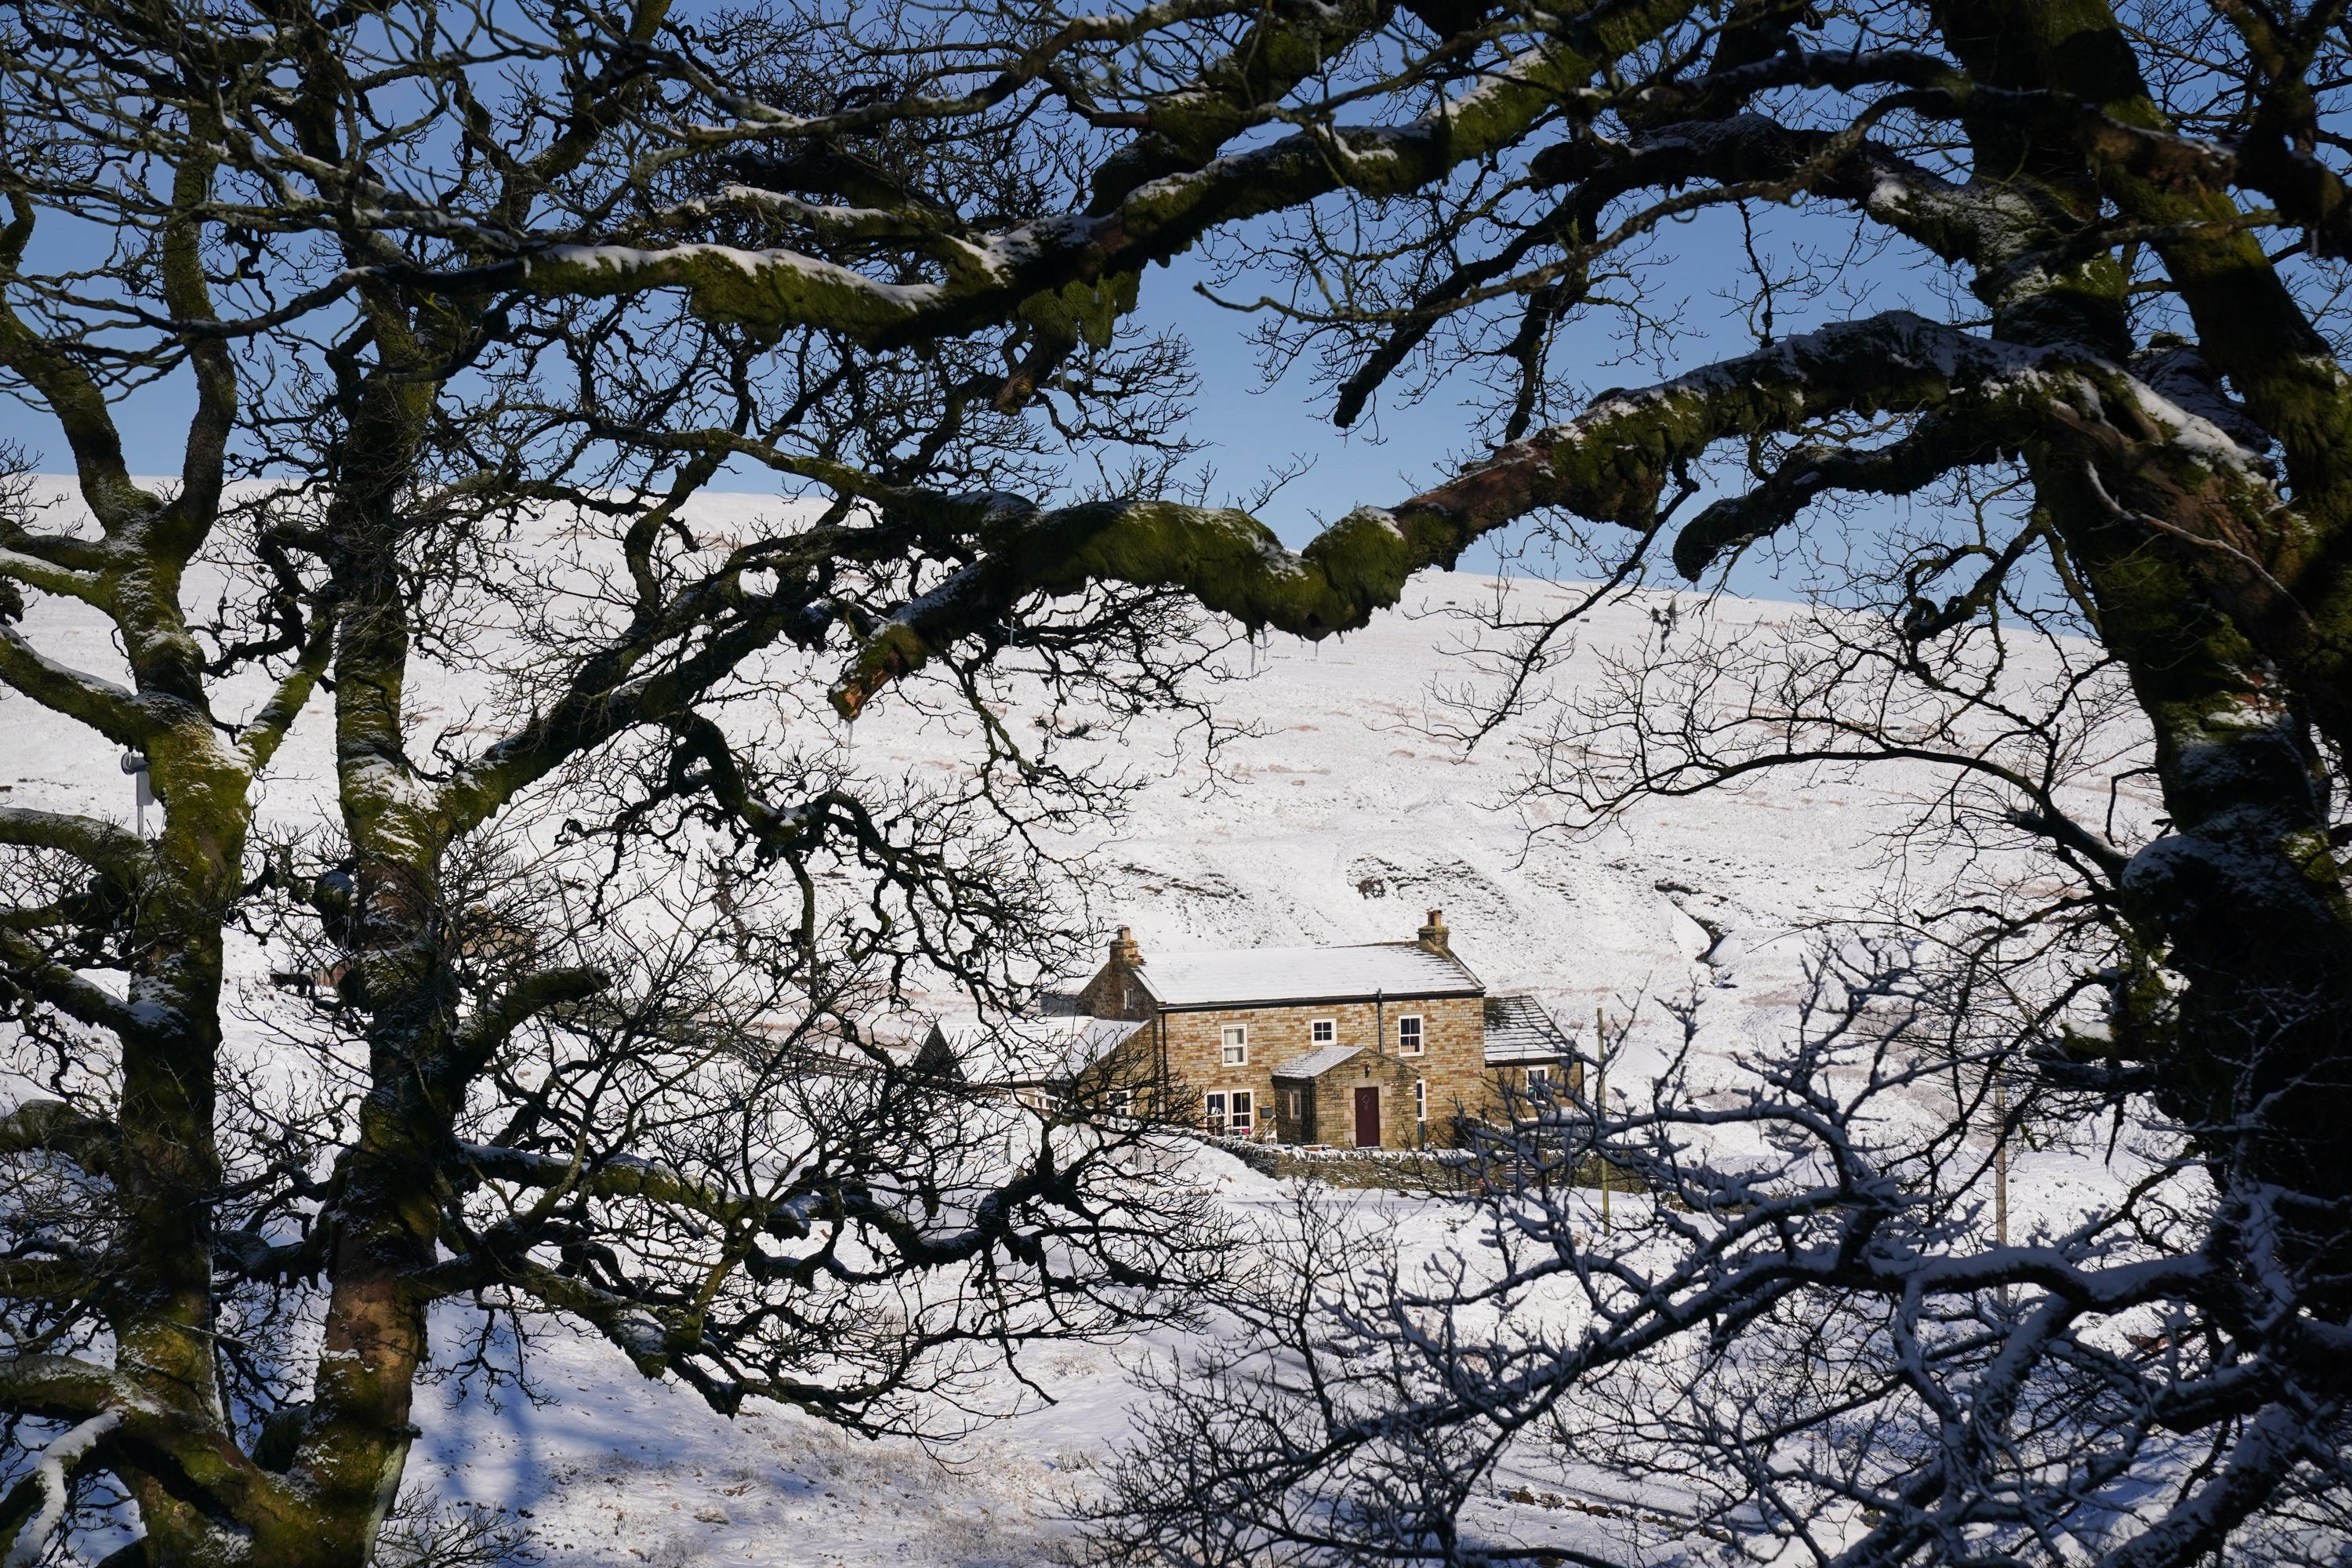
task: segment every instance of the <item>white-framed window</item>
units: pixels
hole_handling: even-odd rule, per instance
[[[1253,1096],[1251,1090],[1230,1091],[1230,1131],[1240,1134],[1249,1134],[1253,1130]]]
[[[1225,1093],[1213,1090],[1203,1096],[1203,1125],[1210,1132],[1222,1132],[1226,1130],[1228,1112],[1228,1100]]]
[[[1286,1118],[1294,1121],[1303,1121],[1305,1115],[1305,1091],[1297,1089],[1284,1089],[1282,1093],[1282,1113]]]
[[[1548,1089],[1550,1081],[1551,1069],[1548,1064],[1531,1064],[1525,1068],[1526,1087],[1531,1091],[1539,1092]]]
[[[1419,1056],[1423,1050],[1423,1020],[1419,1016],[1402,1016],[1397,1021],[1397,1042],[1400,1054],[1406,1056]]]
[[[1416,1079],[1414,1086],[1414,1104],[1416,1121],[1425,1122],[1427,1119],[1427,1094],[1425,1079]]]
[[[1248,1059],[1247,1028],[1243,1025],[1229,1025],[1222,1028],[1222,1061],[1224,1066],[1246,1066]]]
[[[1323,1018],[1310,1021],[1310,1045],[1316,1047],[1327,1046],[1336,1043],[1337,1034],[1336,1019]]]
[[[1107,1098],[1106,1109],[1110,1115],[1122,1118],[1133,1115],[1133,1090],[1121,1089],[1110,1091]]]

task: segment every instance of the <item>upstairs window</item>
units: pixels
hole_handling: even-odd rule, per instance
[[[1246,1026],[1225,1026],[1222,1031],[1222,1063],[1228,1067],[1247,1065],[1248,1058]]]
[[[1336,1043],[1336,1019],[1324,1018],[1312,1020],[1310,1024],[1310,1045],[1316,1047],[1327,1046]]]
[[[1418,1056],[1423,1052],[1423,1020],[1418,1016],[1401,1016],[1397,1023],[1397,1042],[1400,1054],[1406,1056]]]

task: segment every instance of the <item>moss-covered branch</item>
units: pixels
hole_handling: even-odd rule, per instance
[[[92,1174],[104,1173],[116,1148],[120,1133],[111,1122],[59,1101],[29,1100],[0,1118],[0,1155],[37,1151],[65,1154]]]
[[[332,624],[323,616],[310,630],[294,668],[280,680],[268,700],[245,725],[237,739],[237,751],[247,771],[257,775],[265,770],[296,720],[310,700],[332,657]]]
[[[146,846],[137,836],[114,822],[71,814],[14,806],[0,808],[0,844],[58,850],[128,887],[136,884],[148,868]]]
[[[138,1401],[139,1394],[133,1383],[110,1369],[76,1357],[41,1353],[0,1355],[0,1410],[55,1420],[79,1422]]]
[[[772,1210],[784,1216],[784,1208],[778,1201],[730,1193],[660,1162],[629,1156],[588,1163],[551,1154],[478,1144],[466,1144],[458,1152],[472,1174],[479,1178],[541,1189],[559,1189],[607,1199],[634,1199],[678,1206],[728,1224],[751,1217],[765,1221]],[[802,1231],[805,1226],[783,1217],[787,1230]]]
[[[72,598],[102,609],[109,607],[110,598],[103,578],[92,573],[72,569],[23,552],[0,548],[0,577],[57,595]]]
[[[549,1010],[590,998],[611,985],[611,976],[604,971],[582,968],[560,968],[532,972],[516,979],[465,1025],[455,1040],[454,1087],[461,1087],[516,1030]]]
[[[26,325],[7,298],[34,233],[38,208],[19,190],[8,193],[12,219],[0,232],[0,363],[31,386],[58,422],[73,453],[83,492],[89,499],[102,526],[112,528],[131,516],[153,510],[158,499],[131,482],[121,437],[106,395],[86,368]]]
[[[111,741],[132,749],[144,747],[158,727],[131,689],[47,658],[12,626],[0,624],[0,682],[53,710],[82,722]]]
[[[152,1036],[166,1020],[152,1016],[117,997],[66,964],[55,961],[26,935],[0,926],[0,985],[41,1002],[82,1023],[110,1030],[125,1039]]]
[[[1181,589],[1241,623],[1313,638],[1355,628],[1397,600],[1412,573],[1453,563],[1478,537],[1539,509],[1558,507],[1646,535],[1655,526],[1659,499],[1677,470],[1718,441],[1795,430],[1826,416],[1925,412],[1962,401],[1979,411],[2002,399],[2040,407],[2063,395],[2078,365],[2122,375],[2084,356],[2000,343],[1902,311],[1835,325],[1638,391],[1604,393],[1579,417],[1512,444],[1448,482],[1387,509],[1358,508],[1295,552],[1246,513],[1166,502],[1104,503],[1046,510],[1008,497],[935,498],[988,520],[974,531],[989,554],[905,607],[866,646],[835,688],[835,706],[854,715],[887,683],[919,668],[942,647],[1000,621],[1026,595],[1070,594],[1096,580]],[[1936,455],[1957,461],[1973,448]]]
[[[1655,37],[1690,13],[1691,0],[1621,0],[1595,6],[1573,42],[1557,37],[1527,50],[1426,115],[1402,126],[1316,127],[1139,184],[1101,213],[1057,216],[976,242],[959,277],[943,282],[883,281],[806,253],[718,246],[561,245],[540,249],[502,275],[532,294],[592,297],[683,288],[700,314],[774,332],[790,326],[824,327],[879,345],[912,343],[1012,320],[1034,301],[1058,296],[1092,338],[1108,342],[1109,321],[1132,306],[1132,282],[1148,264],[1181,255],[1212,229],[1349,189],[1374,198],[1413,192],[1467,163],[1503,153],[1618,54]],[[1184,152],[1197,159],[1202,149],[1186,137]],[[1222,110],[1216,127],[1239,126]]]
[[[1675,532],[1674,563],[1685,579],[1696,582],[1727,552],[1736,552],[1788,526],[1816,499],[1831,491],[1894,495],[1911,495],[1948,473],[1991,462],[2022,444],[2040,415],[2039,396],[2021,400],[1963,395],[1922,419],[1912,432],[1884,447],[1866,450],[1808,444],[1792,452],[1756,489],[1711,503]]]

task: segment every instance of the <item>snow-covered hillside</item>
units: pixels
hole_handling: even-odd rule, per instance
[[[1489,580],[1436,574],[1418,581],[1405,611],[1320,647],[1278,642],[1256,651],[1255,675],[1216,693],[1222,716],[1250,731],[1228,746],[1214,779],[1179,753],[1172,726],[1139,726],[1124,739],[1130,763],[1157,773],[1122,832],[1092,850],[1097,913],[1134,929],[1146,952],[1409,939],[1428,907],[1444,908],[1458,953],[1496,989],[1536,991],[1580,1034],[1599,1005],[1620,1016],[1637,995],[1698,989],[1708,1039],[1724,1051],[1785,1029],[1805,947],[1793,928],[1868,905],[1885,877],[1882,835],[1907,821],[1933,784],[1927,775],[1768,780],[1741,794],[1647,805],[1624,824],[1582,840],[1530,837],[1512,790],[1525,760],[1507,733],[1469,756],[1428,737],[1429,689],[1462,681],[1457,611],[1486,600]],[[1045,1560],[1066,1501],[1119,1435],[1137,1393],[1127,1362],[1166,1345],[1047,1350],[1029,1368],[1058,1402],[982,1429],[941,1456],[850,1440],[789,1412],[719,1420],[683,1390],[642,1383],[606,1348],[554,1330],[531,1362],[541,1402],[446,1382],[425,1394],[415,1476],[446,1499],[477,1499],[527,1521],[549,1558],[562,1563],[1028,1563]],[[131,791],[111,748],[16,697],[0,693],[0,801],[130,816]],[[957,748],[908,715],[885,709],[843,742],[859,763],[887,770],[953,767]],[[291,819],[319,811],[329,777],[323,723],[314,711],[285,749],[270,786],[270,810]],[[1664,598],[1633,598],[1596,614],[1554,684],[1589,679],[1603,649],[1647,636]],[[39,647],[106,672],[116,664],[102,628],[45,599],[24,627]],[[1273,1185],[1216,1153],[1202,1154],[1200,1177],[1243,1207],[1274,1202]],[[1730,600],[1708,612],[1749,633],[1800,611],[1786,605]],[[1393,1206],[1402,1231],[1435,1237],[1449,1220],[1433,1208],[1377,1194],[1351,1201]],[[471,694],[455,679],[425,699],[457,715]],[[2063,1178],[2042,1189],[2063,1207]]]

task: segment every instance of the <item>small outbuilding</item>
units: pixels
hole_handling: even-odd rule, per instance
[[[1521,1092],[1541,1087],[1577,1098],[1583,1093],[1583,1065],[1563,1030],[1536,998],[1524,995],[1496,995],[1486,998],[1485,1062],[1498,1084]]]

